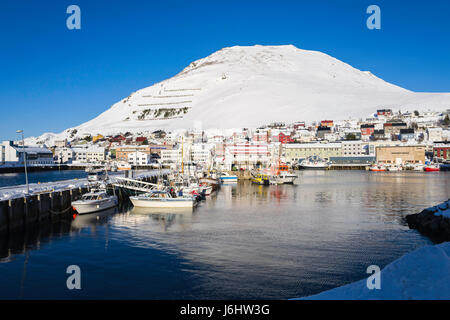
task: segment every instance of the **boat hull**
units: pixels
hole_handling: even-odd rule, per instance
[[[133,206],[140,208],[193,208],[196,202],[192,199],[181,199],[177,198],[173,199],[141,199],[134,197],[130,197],[131,203],[132,201]]]
[[[90,203],[84,203],[77,201],[73,202],[72,205],[73,208],[79,215],[88,214],[101,211],[115,207],[118,205],[118,201],[117,197],[111,197],[113,198],[101,200],[89,202]]]

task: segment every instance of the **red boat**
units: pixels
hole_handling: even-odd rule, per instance
[[[429,166],[425,166],[424,170],[427,172],[435,172],[440,171],[440,169],[439,165],[427,165]]]

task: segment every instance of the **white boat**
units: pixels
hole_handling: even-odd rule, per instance
[[[104,210],[114,207],[118,205],[118,200],[117,196],[113,195],[111,196],[106,193],[106,191],[94,191],[83,195],[81,199],[76,201],[72,202],[72,206],[75,211],[79,214],[87,214]]]
[[[189,196],[173,197],[169,192],[165,191],[154,191],[138,196],[131,196],[130,199],[134,207],[149,208],[193,208],[197,203],[194,198]]]
[[[131,169],[131,165],[125,162],[120,162],[117,166],[117,170],[120,171],[132,170]]]
[[[238,182],[238,177],[235,175],[230,175],[229,173],[225,172],[224,172],[219,175],[220,182],[221,181],[223,183],[234,183]]]
[[[88,174],[87,180],[91,182],[94,182],[103,181],[107,179],[107,175],[104,170],[98,169],[96,170],[91,170]]]
[[[401,166],[393,165],[392,166],[388,166],[387,169],[387,171],[394,172],[402,171],[402,167]]]
[[[304,169],[320,170],[324,170],[328,169],[330,165],[329,162],[328,162],[317,156],[310,156],[302,161],[299,166]]]
[[[290,172],[288,166],[285,164],[278,161],[278,163],[272,165],[270,168],[271,173],[269,179],[271,184],[293,184],[296,179],[298,178],[296,174]]]

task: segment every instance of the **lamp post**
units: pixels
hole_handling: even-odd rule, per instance
[[[16,133],[18,133],[22,135],[22,147],[24,159],[24,163],[25,175],[26,180],[27,194],[29,194],[29,186],[28,182],[27,167],[27,158],[25,150],[24,139],[24,135],[23,130],[17,130]]]

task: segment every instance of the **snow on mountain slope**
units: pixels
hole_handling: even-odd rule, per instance
[[[168,130],[200,126],[205,129],[212,128],[228,128],[255,127],[274,121],[290,122],[303,120],[340,119],[351,117],[365,117],[371,114],[378,108],[407,109],[411,110],[432,109],[440,110],[450,107],[450,94],[439,94],[415,93],[388,83],[368,72],[359,71],[351,66],[325,54],[314,51],[301,50],[291,45],[283,46],[256,46],[247,47],[236,46],[220,50],[205,58],[195,61],[174,77],[133,93],[128,97],[118,102],[97,117],[75,128],[79,133],[101,134],[111,134],[128,131],[132,132],[147,131],[163,128]]]

